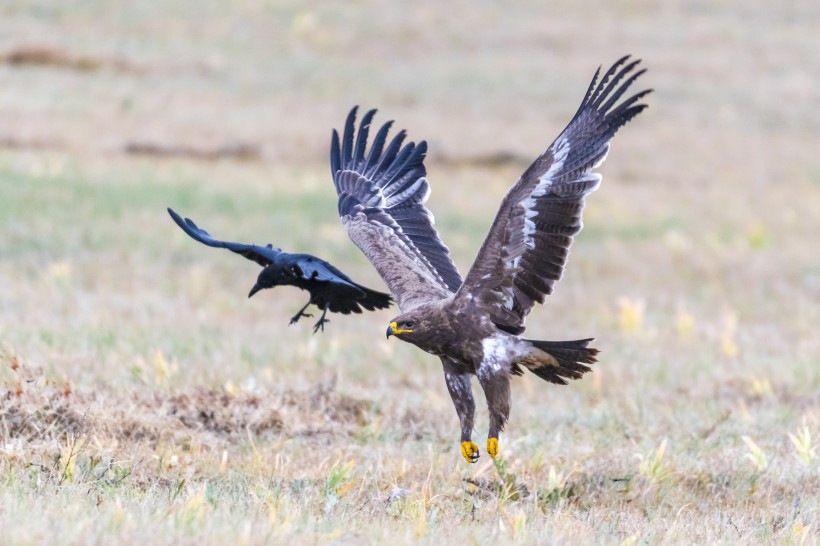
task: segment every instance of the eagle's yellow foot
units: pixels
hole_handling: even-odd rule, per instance
[[[493,458],[497,457],[498,451],[498,439],[492,437],[487,439],[487,453]]]
[[[470,441],[462,441],[461,444],[461,453],[467,462],[474,463],[478,460],[479,456],[479,450],[476,444],[475,444]]]

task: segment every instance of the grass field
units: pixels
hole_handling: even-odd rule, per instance
[[[416,3],[220,2],[11,1],[0,12],[0,544],[493,544],[820,543],[820,121],[820,51],[817,47],[818,3],[619,2],[522,2],[503,8],[495,2]],[[379,120],[395,119],[416,140],[429,140],[430,207],[462,273],[468,269],[503,194],[526,166],[552,141],[577,107],[593,70],[625,53],[644,58],[652,107],[618,134],[563,278],[546,304],[528,319],[528,335],[540,340],[595,336],[602,352],[594,373],[567,387],[549,386],[530,374],[513,383],[513,408],[498,460],[466,464],[458,452],[458,426],[437,359],[382,335],[396,309],[352,317],[333,316],[325,334],[311,335],[310,320],[287,326],[307,294],[286,287],[245,298],[259,271],[255,264],[188,240],[164,212],[169,205],[220,237],[316,253],[375,289],[384,286],[339,223],[327,161],[329,136],[353,104],[380,108]],[[488,423],[479,388],[476,439],[482,449]]]

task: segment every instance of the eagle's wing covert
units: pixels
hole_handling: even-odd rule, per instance
[[[585,196],[597,188],[602,176],[592,171],[604,161],[609,150],[610,141],[618,129],[647,107],[638,101],[652,90],[645,90],[618,102],[631,85],[646,69],[635,70],[640,61],[630,61],[627,55],[615,63],[598,83],[600,68],[596,72],[580,107],[566,128],[542,155],[527,169],[504,197],[492,226],[457,297],[478,297],[489,307],[491,318],[502,328],[515,333],[522,333],[524,321],[535,303],[542,303],[562,274],[573,238],[582,228],[581,216]]]
[[[400,308],[405,311],[422,303],[443,298],[457,291],[461,283],[461,277],[434,227],[433,216],[424,205],[430,191],[423,162],[426,151],[426,142],[404,144],[405,132],[401,131],[387,144],[387,134],[393,122],[385,123],[378,131],[369,152],[365,154],[370,124],[377,110],[370,110],[363,117],[358,130],[358,135],[354,137],[357,108],[353,107],[347,118],[342,138],[333,130],[330,154],[332,175],[339,198],[338,211],[350,237],[373,264],[394,295]]]
[[[230,242],[223,241],[215,239],[206,231],[198,227],[191,219],[187,218],[183,220],[173,209],[167,208],[168,212],[177,225],[181,228],[193,239],[208,246],[227,249],[243,256],[263,266],[270,265],[281,251],[273,248],[272,245],[263,246]]]

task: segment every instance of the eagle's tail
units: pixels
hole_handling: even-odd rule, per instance
[[[587,364],[591,365],[597,362],[596,356],[599,351],[594,348],[589,348],[588,344],[595,338],[557,342],[549,341],[525,340],[536,349],[530,353],[530,357],[521,363],[537,376],[549,382],[559,384],[567,384],[567,379],[578,379],[591,370]],[[547,353],[551,358],[547,358],[543,353]]]

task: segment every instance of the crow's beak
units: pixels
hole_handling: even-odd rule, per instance
[[[395,322],[391,322],[386,331],[386,336],[389,340],[389,337],[395,333],[396,327],[397,326]]]
[[[264,287],[260,286],[258,283],[253,286],[248,295],[248,298],[252,297],[252,296]]]

